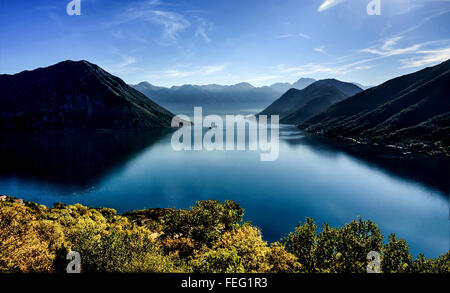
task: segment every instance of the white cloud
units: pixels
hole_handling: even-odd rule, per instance
[[[310,39],[312,38],[308,35],[303,33],[299,33],[299,36],[305,39]]]
[[[133,64],[136,63],[136,58],[132,56],[124,56],[124,61],[117,66],[122,68]]]
[[[310,39],[312,38],[308,35],[303,33],[299,33],[297,34],[282,34],[277,36],[277,38],[284,38],[299,37],[305,39]]]
[[[140,68],[136,66],[137,58],[133,56],[124,55],[118,50],[114,50],[117,55],[122,59],[120,62],[114,64],[106,65],[105,64],[105,69],[110,72],[117,75],[128,74],[130,74],[136,72]]]
[[[177,41],[178,35],[180,33],[189,27],[191,23],[181,15],[173,12],[161,11],[156,10],[151,12],[147,19],[152,22],[157,23],[163,26],[163,34],[165,38],[175,42]]]
[[[361,70],[366,70],[376,67],[373,65],[367,65],[363,66],[355,66],[354,69],[358,71]]]
[[[386,40],[381,48],[385,50],[389,50],[390,49],[400,41],[403,37],[401,36],[395,36]]]
[[[349,63],[343,63],[342,60],[336,61],[343,58],[336,58],[335,61],[328,63],[310,63],[298,66],[288,66],[284,64],[277,65],[275,68],[279,73],[284,74],[288,74],[293,77],[312,75],[319,74],[325,74],[330,77],[334,75],[343,75],[347,74],[351,72],[367,70],[375,67],[375,65],[365,64],[370,62],[379,58],[378,56],[374,58],[369,58],[351,62]]]
[[[389,2],[390,12],[394,15],[406,14],[412,11],[423,7],[427,4],[432,1],[446,3],[450,2],[450,0],[393,0],[384,0]],[[340,3],[347,1],[348,0],[322,0],[323,2],[318,9],[319,13],[335,6]],[[371,1],[367,0],[366,3]]]
[[[120,25],[135,21],[143,21],[162,26],[162,33],[165,40],[176,43],[180,33],[181,33],[191,26],[191,22],[182,15],[178,13],[170,11],[166,11],[161,9],[155,9],[162,4],[162,2],[156,0],[152,1],[148,1],[135,5],[130,6],[114,20],[107,25]]]
[[[423,56],[418,56],[406,59],[399,60],[404,64],[403,68],[413,68],[434,65],[438,63],[443,62],[450,59],[450,47],[437,50],[426,50],[415,52],[418,54]]]
[[[387,39],[383,40],[381,44],[360,50],[360,53],[368,53],[384,57],[388,57],[397,55],[410,54],[414,54],[419,50],[425,45],[430,43],[423,43],[415,44],[405,47],[401,47],[397,46],[399,42],[403,37],[398,35]]]
[[[206,20],[199,18],[199,23],[195,33],[196,38],[197,37],[201,37],[204,41],[206,43],[210,43],[211,41],[210,36],[209,38],[208,34],[214,27],[212,23],[206,21]]]
[[[342,2],[346,0],[325,0],[318,9],[319,12],[326,10]]]
[[[195,70],[187,70],[172,69],[164,71],[163,74],[165,77],[174,78],[183,78],[193,76],[208,76],[218,72],[224,71],[227,67],[227,64],[223,64],[221,65],[205,66],[196,68]]]
[[[360,50],[360,53],[367,53],[377,55],[374,60],[395,56],[400,56],[404,55],[405,57],[399,60],[403,65],[403,68],[412,68],[431,65],[444,61],[450,58],[450,54],[449,39],[443,40],[433,41],[409,45],[410,46],[402,47],[398,46],[398,42],[403,38],[400,36],[395,36],[386,40],[380,45]],[[405,58],[407,56],[412,56],[408,58]]]
[[[257,83],[270,80],[274,80],[282,77],[278,75],[266,75],[264,76],[259,76],[252,78],[248,80],[247,81],[247,82],[252,83]]]
[[[317,48],[314,48],[314,51],[319,52],[325,54],[326,54],[325,47],[326,46],[321,46]]]
[[[403,48],[399,48],[393,49],[394,48],[386,49],[381,49],[367,48],[360,51],[360,52],[365,53],[369,53],[386,57],[411,53],[414,53],[418,51],[422,46],[422,44],[417,44],[407,47]]]
[[[346,66],[338,66],[334,67],[321,64],[313,63],[303,65],[290,67],[286,67],[285,65],[277,65],[279,72],[291,74],[289,75],[294,76],[302,76],[318,74],[324,74],[324,73],[332,75],[342,75],[354,71]]]

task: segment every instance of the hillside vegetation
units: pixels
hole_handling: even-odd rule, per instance
[[[362,89],[351,83],[342,82],[335,79],[324,79],[313,83],[304,89],[300,90],[296,89],[291,89],[284,94],[269,106],[261,112],[261,115],[279,115],[281,123],[290,124],[297,124],[325,110],[332,105],[362,91]]]
[[[405,150],[411,150],[446,156],[450,155],[450,59],[436,66],[390,80],[376,87],[371,88],[333,105],[328,110],[318,114],[303,122],[299,126],[309,132],[320,134],[332,138],[342,138],[366,144],[378,144]]]
[[[143,94],[129,86],[121,79],[108,73],[97,65],[84,61],[72,61],[68,60],[51,66],[30,71],[24,71],[14,75],[0,74],[0,129],[11,131],[51,131],[60,130],[73,131],[83,129],[91,130],[100,129],[152,129],[169,128],[173,114],[149,99]]]
[[[23,202],[12,197],[2,196],[0,202],[0,272],[65,272],[67,264],[66,256],[69,251],[80,252],[82,272],[132,272],[163,273],[175,272],[228,273],[258,272],[263,273],[305,273],[344,272],[364,273],[368,264],[366,257],[370,251],[379,251],[382,255],[381,270],[386,273],[413,272],[448,273],[450,252],[436,259],[427,259],[421,254],[414,261],[405,242],[394,235],[389,236],[389,241],[383,246],[383,236],[375,223],[358,219],[342,227],[333,228],[325,223],[319,233],[313,220],[308,218],[281,241],[270,245],[262,239],[261,231],[247,223],[242,223],[243,209],[233,202],[202,201],[189,210],[161,209],[142,210],[119,215],[114,210],[106,208],[89,208],[78,204],[72,205],[56,204],[51,208],[31,202]]]

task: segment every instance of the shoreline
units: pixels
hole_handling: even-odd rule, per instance
[[[450,160],[450,153],[433,150],[416,150],[401,143],[391,143],[387,144],[370,142],[368,139],[363,139],[350,137],[338,136],[328,136],[320,132],[310,132],[303,128],[296,126],[299,129],[305,133],[320,138],[336,143],[339,143],[343,145],[352,146],[369,147],[366,149],[375,149],[379,151],[387,151],[396,153],[399,156],[421,156],[430,157],[435,159]]]

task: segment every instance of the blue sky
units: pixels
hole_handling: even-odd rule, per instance
[[[381,15],[367,15],[366,7],[370,0],[155,0],[147,1],[81,0],[81,16],[68,16],[65,9],[70,0],[36,0],[32,1],[0,0],[0,73],[13,73],[50,65],[63,60],[89,60],[130,83],[147,81],[153,84],[167,86],[185,84],[232,84],[245,81],[257,86],[268,85],[277,82],[293,82],[301,77],[330,78],[357,82],[367,85],[375,85],[396,76],[416,71],[450,58],[450,0],[381,0]]]

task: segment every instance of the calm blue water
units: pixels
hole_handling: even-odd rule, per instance
[[[245,209],[246,219],[262,229],[264,238],[270,242],[278,240],[307,217],[313,217],[319,224],[327,222],[334,226],[342,225],[359,216],[375,221],[386,235],[393,232],[406,240],[415,256],[421,251],[430,258],[449,251],[449,162],[422,158],[401,157],[369,150],[332,145],[306,135],[294,128],[286,126],[281,131],[280,151],[279,160],[272,162],[259,162],[259,152],[245,151],[223,152],[190,151],[174,152],[170,144],[171,133],[159,135],[151,134],[113,133],[73,135],[5,136],[1,140],[0,194],[7,194],[48,205],[55,202],[76,203],[97,207],[102,206],[114,208],[121,212],[137,209],[160,207],[188,208],[200,200],[214,199],[219,200],[233,199]]]

